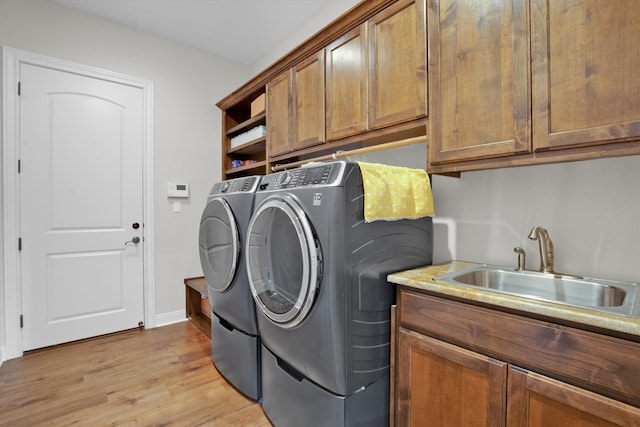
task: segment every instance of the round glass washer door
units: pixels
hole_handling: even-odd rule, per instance
[[[235,276],[242,248],[237,223],[230,206],[224,198],[212,198],[206,206],[201,218],[199,233],[199,250],[202,269],[208,285],[213,289],[220,292],[227,290],[231,285]]]
[[[321,277],[322,259],[320,247],[312,228],[304,212],[292,196],[281,194],[266,198],[254,212],[248,227],[245,254],[250,288],[257,306],[266,317],[283,328],[291,328],[302,322],[311,309],[315,299]]]

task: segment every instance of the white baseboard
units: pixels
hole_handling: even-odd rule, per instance
[[[6,347],[4,346],[0,346],[0,366],[1,368],[2,364],[6,359],[5,358],[6,353],[7,355]]]
[[[181,322],[187,320],[186,316],[186,312],[183,308],[182,310],[178,310],[173,312],[163,313],[156,315],[155,323],[157,327],[165,326],[171,324]]]

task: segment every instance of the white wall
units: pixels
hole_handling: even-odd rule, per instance
[[[249,68],[201,51],[158,37],[121,26],[48,1],[40,0],[0,0],[0,45],[32,52],[147,79],[154,82],[155,102],[154,132],[155,264],[155,308],[158,316],[179,314],[184,308],[184,291],[183,278],[201,275],[197,243],[198,224],[211,184],[220,179],[220,156],[221,114],[215,103],[233,91],[251,77]],[[191,198],[184,205],[181,213],[173,213],[171,205],[166,196],[166,184],[169,180],[191,183]],[[0,348],[5,345],[4,316],[4,283],[0,283]]]
[[[555,263],[556,271],[594,277],[640,282],[640,156],[634,156],[567,163],[463,173],[460,179],[437,176],[433,177],[433,183],[436,214],[450,225],[437,225],[436,262],[452,259],[458,259],[516,266],[517,255],[512,251],[514,246],[522,246],[527,252],[527,269],[538,269],[540,264],[538,243],[527,239],[528,232],[537,225],[547,228],[555,248]],[[453,239],[446,238],[449,230],[453,230]]]
[[[271,65],[287,53],[306,40],[347,11],[357,4],[361,0],[335,0],[327,2],[327,6],[317,14],[310,20],[300,25],[293,33],[289,35],[276,46],[272,50],[257,61],[251,67],[253,75],[256,75]]]
[[[434,220],[435,241],[434,264],[456,259],[516,267],[517,256],[512,249],[517,246],[523,247],[527,255],[527,269],[538,269],[540,265],[538,243],[527,239],[529,231],[537,225],[547,228],[555,248],[555,271],[607,279],[640,282],[640,156],[627,157],[461,173],[461,179],[434,175],[431,179],[436,213]],[[424,144],[365,155],[352,159],[410,167],[425,167],[426,151]]]

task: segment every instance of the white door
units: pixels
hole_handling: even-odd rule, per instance
[[[143,277],[143,89],[120,83],[40,66],[20,63],[21,94],[19,99],[20,171],[20,221],[23,330],[22,336],[23,351],[136,327],[144,320]]]

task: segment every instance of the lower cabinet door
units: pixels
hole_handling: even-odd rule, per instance
[[[449,427],[504,426],[506,410],[507,364],[491,358],[399,327],[397,336],[398,354],[396,369],[397,376],[396,391],[396,426],[445,426]]]
[[[571,385],[531,372],[515,367],[509,367],[507,422],[509,426],[524,427],[561,426],[561,427],[640,426],[640,409]]]

